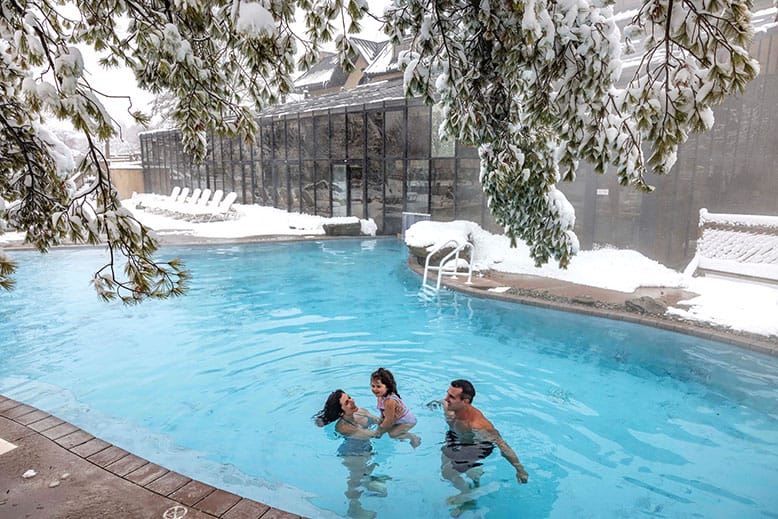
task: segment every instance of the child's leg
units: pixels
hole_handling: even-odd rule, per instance
[[[407,431],[414,427],[415,423],[411,423],[409,424],[398,424],[392,427],[388,432],[391,437],[397,439],[408,439],[414,449],[419,446],[421,442],[420,437]]]

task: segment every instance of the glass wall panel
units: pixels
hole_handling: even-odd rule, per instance
[[[474,158],[478,159],[478,152],[476,147],[468,145],[462,143],[457,141],[456,146],[456,156],[459,158]]]
[[[316,196],[315,187],[315,179],[314,162],[306,160],[302,162],[301,175],[302,189],[301,193],[302,201],[302,212],[308,214],[312,215],[316,213],[316,207],[315,200]]]
[[[324,115],[318,115],[314,117],[314,135],[315,143],[314,150],[315,158],[329,158],[329,119],[327,115]]]
[[[408,163],[408,170],[406,192],[406,211],[410,212],[429,213],[429,160],[410,160]]]
[[[287,169],[285,163],[280,161],[274,161],[273,165],[274,181],[275,190],[277,194],[276,203],[276,207],[280,209],[287,210],[289,209],[289,191]]]
[[[256,162],[256,165],[254,169],[254,178],[253,182],[254,196],[254,203],[265,206],[272,205],[272,197],[269,199],[265,188],[263,175],[264,163],[262,162]]]
[[[432,120],[431,127],[431,133],[432,157],[454,157],[455,153],[456,141],[453,139],[443,140],[440,138],[439,131],[440,127],[443,122],[443,116],[442,109],[436,104],[431,107]]]
[[[425,105],[408,107],[408,157],[425,159],[430,157],[430,108]]]
[[[482,221],[482,206],[484,197],[479,180],[480,165],[480,161],[475,159],[460,159],[457,175],[456,200],[456,219],[470,220],[480,224]]]
[[[377,234],[383,234],[383,228],[384,220],[383,216],[384,196],[384,162],[380,160],[368,160],[366,169],[367,191],[367,218],[372,218],[375,222],[377,226]]]
[[[401,232],[403,205],[404,162],[401,160],[387,160],[385,163],[386,167],[385,211],[385,220],[384,229],[387,234],[395,234]]]
[[[274,135],[273,146],[274,158],[279,159],[286,158],[286,127],[285,120],[281,119],[273,120],[273,131]]]
[[[313,138],[313,119],[310,117],[302,117],[300,120],[300,131],[301,153],[301,158],[305,159],[309,159],[313,158],[314,149],[313,146],[314,139]]]
[[[297,160],[300,155],[300,144],[297,118],[292,116],[286,119],[287,126],[286,128],[287,142],[287,158],[290,160]]]
[[[455,159],[433,159],[431,162],[432,166],[432,170],[431,174],[432,182],[430,202],[431,216],[433,220],[446,221],[453,220],[455,215],[454,210],[455,176]]]
[[[349,182],[349,216],[356,216],[360,218],[365,218],[364,190],[365,188],[364,179],[364,173],[361,165],[349,164],[348,168]]]
[[[367,115],[367,156],[373,158],[379,158],[383,157],[384,145],[384,131],[383,126],[384,120],[384,116],[383,112],[369,112]]]
[[[330,165],[328,161],[315,161],[315,174],[316,181],[315,185],[316,201],[316,214],[320,216],[327,217],[331,216],[330,181]]]
[[[288,210],[297,212],[301,211],[300,173],[300,168],[299,163],[295,162],[296,163],[289,163],[287,167],[289,192],[289,205]]]
[[[341,160],[346,158],[346,134],[345,113],[331,113],[331,138],[330,142],[331,158]]]
[[[399,110],[387,111],[385,114],[386,158],[399,158],[404,157],[405,136],[403,118],[403,112]]]
[[[348,169],[346,164],[332,164],[332,195],[332,217],[339,217],[348,216]]]
[[[263,124],[261,128],[260,142],[261,144],[261,155],[264,160],[268,160],[272,158],[274,153],[272,125],[268,124],[267,125]]]
[[[359,112],[357,113],[350,113],[347,115],[348,119],[348,158],[362,160],[364,156],[364,148],[365,144],[364,133],[365,128],[364,123],[364,112]]]

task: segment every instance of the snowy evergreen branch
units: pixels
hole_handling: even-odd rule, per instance
[[[591,163],[599,174],[614,166],[620,183],[648,191],[654,189],[646,182],[646,173],[665,174],[675,164],[677,147],[687,139],[690,132],[707,131],[713,123],[712,107],[729,94],[741,92],[758,71],[758,63],[747,54],[752,34],[747,0],[647,0],[626,30],[626,51],[639,47],[640,63],[624,88],[618,87],[623,68],[621,34],[613,19],[612,2],[605,0],[528,0],[522,1],[396,0],[387,11],[387,33],[395,40],[412,34],[411,50],[403,55],[406,91],[442,105],[444,120],[440,134],[478,146],[481,160],[481,180],[491,211],[508,236],[526,241],[538,265],[554,257],[563,268],[578,249],[573,208],[556,186],[560,180],[574,180],[580,159]]]

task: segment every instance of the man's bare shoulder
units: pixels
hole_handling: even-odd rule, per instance
[[[471,407],[472,414],[469,418],[468,422],[473,431],[491,432],[495,430],[493,424],[485,417],[481,411],[474,407]]]

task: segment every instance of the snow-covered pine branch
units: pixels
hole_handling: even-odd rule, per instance
[[[613,164],[621,184],[644,190],[654,189],[645,181],[646,170],[665,175],[675,162],[677,147],[693,132],[708,130],[713,123],[712,108],[726,96],[743,90],[758,72],[758,63],[747,54],[752,35],[748,1],[739,0],[646,0],[628,30],[629,43],[636,43],[644,57],[625,89],[616,88],[622,73],[621,34],[614,21],[611,0],[527,0],[523,1],[397,0],[386,10],[388,34],[396,40],[410,34],[413,43],[403,59],[406,91],[441,103],[445,117],[441,134],[479,146],[482,184],[492,213],[509,237],[526,241],[537,264],[545,263],[553,256],[563,268],[578,249],[573,208],[556,186],[561,179],[573,180],[580,158],[590,162],[600,174]]]
[[[207,155],[206,130],[251,140],[257,131],[254,114],[291,92],[298,42],[305,46],[304,63],[311,64],[321,44],[333,38],[332,19],[350,19],[348,30],[358,30],[358,21],[368,8],[364,0],[323,0],[203,1],[199,0],[75,2],[65,7],[55,0],[0,2],[0,150],[0,233],[10,228],[26,231],[26,241],[42,251],[65,240],[108,244],[110,262],[96,272],[92,282],[101,298],[133,302],[182,294],[189,276],[181,261],[157,262],[153,257],[158,245],[152,233],[122,209],[99,144],[117,134],[119,127],[103,106],[101,94],[91,87],[78,46],[87,45],[105,54],[100,64],[107,67],[124,66],[133,71],[140,87],[171,99],[165,110],[182,132],[185,151],[199,162]],[[67,120],[87,138],[88,152],[76,170],[97,180],[78,193],[67,182],[75,168],[59,141],[44,129],[47,116]],[[15,264],[4,254],[0,254],[0,288],[12,288]],[[307,12],[309,38],[303,38],[290,30],[297,8]],[[139,112],[130,113],[137,123],[144,124],[149,117]],[[339,47],[348,52],[347,39]]]

